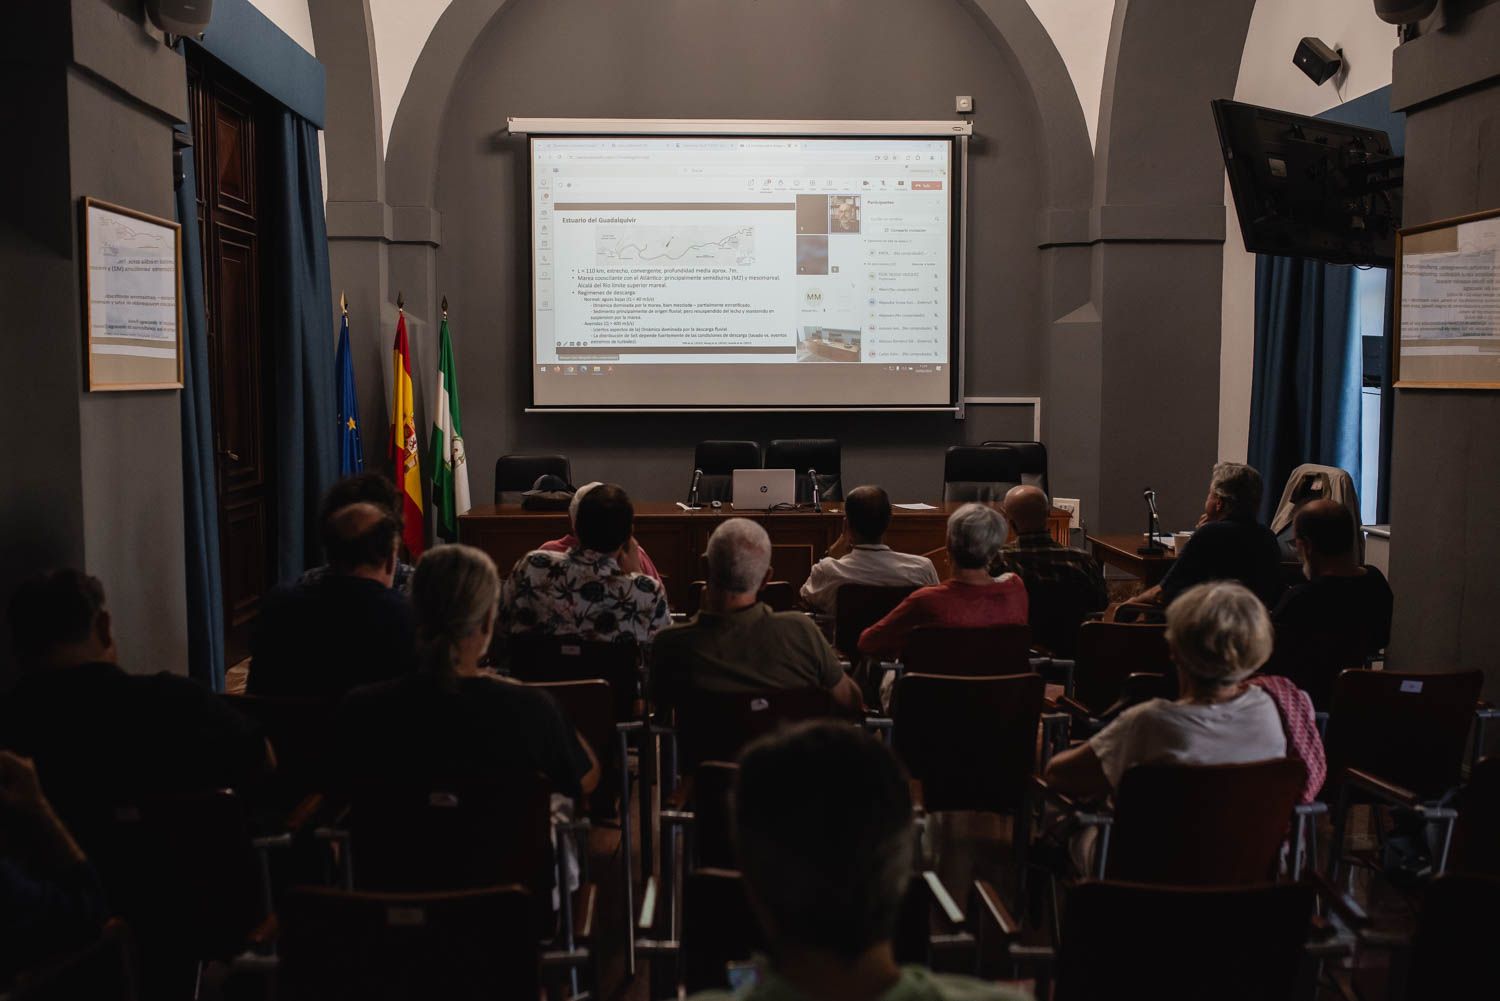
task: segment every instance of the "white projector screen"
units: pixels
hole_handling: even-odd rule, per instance
[[[956,261],[961,218],[955,187],[957,140],[945,138],[816,138],[749,136],[533,135],[531,146],[533,321],[533,405],[538,408],[854,408],[889,409],[951,406],[955,403]]]

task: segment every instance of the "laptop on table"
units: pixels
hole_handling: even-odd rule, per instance
[[[732,507],[737,510],[766,510],[783,505],[790,507],[795,505],[796,471],[791,469],[735,469],[732,474]]]

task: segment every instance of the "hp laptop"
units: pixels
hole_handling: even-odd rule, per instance
[[[732,507],[738,510],[765,510],[781,505],[794,506],[795,500],[796,472],[791,469],[735,469],[732,475]]]

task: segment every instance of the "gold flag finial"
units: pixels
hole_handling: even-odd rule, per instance
[[[441,309],[443,317],[446,319],[448,311],[448,299],[444,296],[441,303]]]
[[[348,311],[347,298],[345,294],[341,291],[340,303],[343,316],[347,317]]]
[[[398,310],[404,311],[404,294],[398,290],[397,302]]]

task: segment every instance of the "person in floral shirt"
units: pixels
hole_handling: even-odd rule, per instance
[[[619,562],[624,549],[631,542],[634,509],[625,491],[616,484],[604,484],[589,490],[579,502],[575,525],[578,545],[564,552],[536,550],[524,556],[515,565],[502,587],[501,626],[505,633],[541,632],[552,635],[573,635],[585,640],[637,642],[643,646],[671,620],[662,583],[646,574],[623,571]]]

